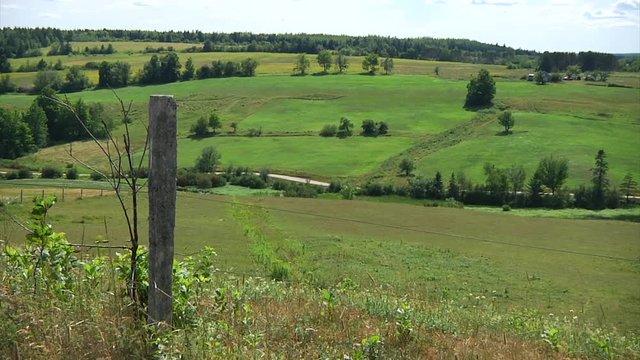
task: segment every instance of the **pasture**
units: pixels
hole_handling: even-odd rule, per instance
[[[206,245],[216,248],[219,268],[251,274],[259,274],[264,270],[257,264],[255,235],[267,242],[279,259],[290,264],[295,278],[308,280],[320,287],[331,287],[347,278],[362,288],[382,288],[391,293],[437,302],[481,297],[499,312],[527,308],[559,315],[576,314],[581,320],[600,326],[638,331],[640,282],[638,233],[640,224],[619,221],[534,218],[461,209],[433,208],[423,206],[355,201],[297,199],[275,197],[235,197],[215,195],[178,193],[175,252],[180,256],[191,254]],[[71,241],[89,243],[108,239],[110,244],[126,244],[127,232],[117,203],[113,195],[61,201],[51,211],[50,220],[57,230],[66,232]],[[4,219],[3,236],[11,242],[20,242],[25,234],[11,222]],[[11,205],[7,208],[15,217],[25,219],[30,205]],[[141,218],[146,218],[146,199],[143,195]],[[143,221],[141,235],[146,240],[147,228]]]
[[[523,81],[498,79],[495,103],[514,112],[516,123],[513,136],[498,136],[502,129],[494,119],[472,127],[451,144],[430,144],[436,135],[448,133],[451,129],[469,123],[476,113],[462,109],[467,81],[427,75],[404,75],[399,64],[397,74],[386,76],[341,75],[296,77],[281,75],[201,80],[145,87],[134,86],[117,90],[118,96],[133,103],[133,119],[134,149],[140,149],[144,142],[144,129],[140,122],[147,122],[147,101],[150,94],[165,93],[176,95],[179,106],[180,166],[191,166],[200,149],[208,145],[218,146],[222,156],[222,165],[246,165],[256,168],[271,168],[285,173],[302,174],[323,179],[351,177],[366,178],[383,176],[397,182],[397,160],[408,156],[418,163],[416,174],[430,177],[438,170],[445,174],[462,171],[475,183],[485,179],[482,168],[486,161],[501,166],[522,164],[530,176],[540,158],[551,153],[569,159],[569,186],[575,186],[589,181],[593,158],[599,149],[604,149],[608,155],[611,183],[617,186],[627,172],[640,179],[640,160],[635,156],[640,150],[640,144],[636,139],[640,132],[640,94],[638,88],[615,88],[586,85],[583,81],[539,86]],[[343,115],[353,120],[357,135],[362,120],[386,121],[390,128],[389,136],[374,138],[355,137],[344,140],[320,138],[317,134],[324,124],[337,124]],[[214,111],[219,113],[223,121],[222,135],[197,139],[189,137],[189,130],[198,118]],[[20,160],[37,169],[48,162],[60,163],[69,162],[66,145],[48,147]],[[72,101],[81,97],[87,102],[103,102],[117,119],[118,109],[113,93],[107,89],[68,94]],[[0,105],[20,109],[28,107],[34,97],[25,95],[2,95]],[[92,143],[75,143],[74,147],[89,163],[98,164],[102,160]],[[480,69],[481,65],[456,64],[458,73]],[[412,73],[420,66],[428,74],[433,63],[414,61]],[[249,129],[261,129],[263,137],[245,137]],[[238,134],[231,134],[231,122],[238,122]]]

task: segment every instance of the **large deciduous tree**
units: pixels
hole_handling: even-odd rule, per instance
[[[486,69],[481,69],[476,77],[472,77],[467,86],[468,91],[465,102],[465,108],[475,108],[489,106],[491,105],[496,92],[495,82],[493,78]]]
[[[251,77],[255,76],[256,70],[258,65],[259,65],[257,61],[255,59],[251,58],[245,58],[240,64],[240,69],[241,75],[247,77]]]

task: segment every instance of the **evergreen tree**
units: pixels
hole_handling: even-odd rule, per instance
[[[608,165],[605,152],[601,148],[598,152],[595,159],[595,166],[592,170],[592,185],[593,183],[592,201],[594,209],[603,209],[605,205],[606,194],[609,187],[609,181],[607,177]]]

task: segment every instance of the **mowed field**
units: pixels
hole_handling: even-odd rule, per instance
[[[332,200],[297,199],[274,197],[240,197],[179,193],[177,209],[176,254],[183,256],[196,252],[204,246],[213,246],[218,252],[218,267],[224,270],[257,275],[265,273],[256,260],[256,238],[266,241],[280,259],[291,264],[294,278],[311,280],[316,286],[331,287],[347,278],[362,288],[381,287],[391,292],[427,301],[461,300],[478,296],[482,302],[490,302],[497,312],[528,308],[561,316],[578,316],[580,320],[606,327],[614,326],[624,331],[639,331],[640,310],[639,224],[619,221],[533,218],[460,209],[432,208],[414,205]],[[107,239],[111,245],[126,245],[127,233],[116,199],[112,196],[95,196],[58,202],[49,215],[56,231],[64,231],[73,243],[91,243]],[[3,221],[2,236],[11,242],[22,242],[24,232],[10,221]],[[17,218],[26,219],[29,204],[12,205],[7,209]],[[141,218],[146,219],[146,198],[143,197]],[[146,222],[142,222],[142,239],[147,239]]]

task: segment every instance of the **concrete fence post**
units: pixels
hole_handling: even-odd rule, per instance
[[[149,276],[148,323],[158,326],[172,326],[172,276],[174,252],[174,239],[176,196],[177,151],[177,105],[173,96],[163,95],[151,95],[149,105],[149,177],[148,181],[149,203]]]

